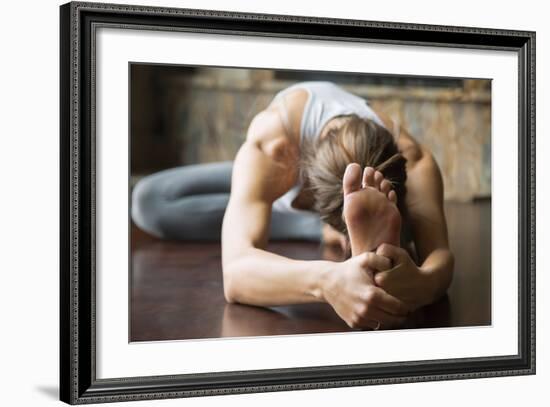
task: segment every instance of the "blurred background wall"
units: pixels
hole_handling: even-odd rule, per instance
[[[427,78],[338,73],[190,67],[132,64],[131,69],[131,175],[134,180],[143,175],[171,167],[202,162],[232,160],[245,138],[248,126],[254,115],[268,105],[276,92],[296,82],[306,80],[329,80],[366,99],[371,106],[400,121],[416,139],[431,149],[443,173],[446,199],[464,201],[491,196],[491,80]]]

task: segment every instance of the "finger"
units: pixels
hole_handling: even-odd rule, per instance
[[[409,310],[408,306],[403,302],[395,297],[389,294],[381,288],[376,287],[371,293],[371,299],[370,303],[374,306],[390,314],[398,316],[404,316],[408,314]]]
[[[404,250],[400,247],[385,243],[383,243],[376,249],[376,254],[383,256],[392,260],[393,264],[400,263],[403,256]]]
[[[377,286],[383,288],[381,289],[385,289],[388,282],[388,279],[393,269],[389,269],[391,270],[383,271],[379,272],[375,274],[374,279],[375,282]]]
[[[362,267],[367,267],[376,271],[384,271],[389,269],[393,266],[391,260],[383,256],[377,254],[373,252],[367,252],[362,254],[360,259],[360,263]]]
[[[380,190],[380,186],[382,181],[384,180],[384,176],[383,175],[380,171],[376,171],[374,175],[374,186],[379,190]]]
[[[403,316],[393,315],[384,311],[384,310],[377,308],[372,308],[372,315],[376,320],[380,322],[380,326],[379,329],[387,329],[392,328],[403,325],[407,317]]]
[[[388,195],[387,195],[389,200],[395,204],[397,203],[397,197],[396,193],[393,189],[389,191]]]
[[[361,167],[356,163],[350,163],[346,168],[343,178],[343,187],[344,195],[354,192],[360,189],[361,185]]]
[[[381,181],[380,188],[381,192],[385,194],[386,195],[388,195],[392,188],[392,186],[391,182],[385,179]]]
[[[388,313],[383,310],[376,307],[371,307],[368,313],[365,317],[361,318],[361,325],[375,330],[382,329],[386,329],[396,327],[402,325],[405,321],[405,316],[398,316]]]
[[[363,174],[362,187],[364,188],[368,186],[374,187],[374,176],[375,172],[374,168],[370,167],[365,167]]]

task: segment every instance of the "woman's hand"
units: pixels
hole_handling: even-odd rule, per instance
[[[409,254],[405,249],[389,244],[382,244],[376,249],[376,254],[390,260],[392,265],[388,268],[383,268],[377,267],[381,262],[371,263],[367,262],[368,266],[375,271],[374,280],[376,285],[384,290],[388,293],[404,302],[409,308],[412,311],[417,309],[432,302],[434,297],[431,281],[428,274],[426,273],[414,263]]]
[[[340,317],[352,328],[370,328],[374,329],[395,327],[402,325],[409,310],[404,303],[375,285],[370,267],[378,270],[391,268],[391,264],[388,259],[374,253],[364,253],[340,263],[333,263],[334,267],[328,270],[323,277],[322,288],[322,298],[329,303]]]

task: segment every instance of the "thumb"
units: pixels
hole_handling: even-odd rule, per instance
[[[365,268],[368,268],[376,272],[390,269],[392,267],[392,263],[390,259],[378,254],[374,252],[367,252],[360,255],[359,258],[360,265]]]
[[[402,262],[403,254],[403,249],[399,247],[390,244],[384,243],[379,246],[376,251],[377,255],[385,257],[392,261],[392,267]]]

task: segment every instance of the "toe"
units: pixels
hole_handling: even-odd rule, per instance
[[[381,182],[380,187],[380,191],[386,195],[391,191],[392,187],[391,182],[385,179]]]
[[[384,178],[383,174],[379,171],[376,171],[374,175],[374,186],[380,191],[381,183],[384,179]]]
[[[391,190],[387,195],[389,200],[395,204],[397,203],[397,196],[395,191],[393,190]]]
[[[350,163],[346,168],[343,178],[343,185],[344,195],[357,191],[361,188],[361,167],[356,163]]]
[[[375,172],[374,168],[370,167],[365,167],[363,174],[362,186],[365,187],[369,186],[374,187],[374,176]]]

